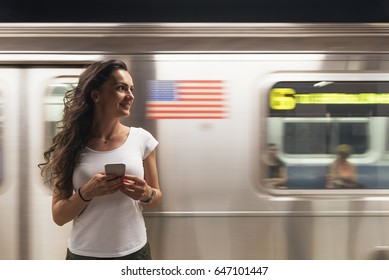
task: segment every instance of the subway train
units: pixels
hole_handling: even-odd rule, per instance
[[[38,165],[43,159],[43,153],[58,129],[57,122],[61,119],[64,93],[77,83],[78,76],[89,64],[102,59],[121,59],[127,63],[135,84],[135,101],[130,117],[122,123],[149,130],[159,142],[157,157],[160,184],[164,195],[162,204],[156,209],[144,211],[153,260],[263,259],[268,260],[380,259],[389,257],[389,24],[183,23],[82,23],[9,23],[0,25],[0,225],[0,260],[41,260],[64,259],[71,222],[61,227],[51,220],[51,190],[41,176]],[[326,188],[327,168],[336,157],[336,146],[346,144],[353,148],[349,161],[356,166],[360,187],[350,189]],[[287,181],[282,189],[268,184],[268,173],[264,163],[268,143],[274,143],[278,148],[278,156],[286,165]]]

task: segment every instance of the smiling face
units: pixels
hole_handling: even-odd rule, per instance
[[[110,76],[108,80],[104,82],[102,86],[98,90],[94,90],[92,94],[92,99],[95,100],[95,105],[96,113],[99,114],[105,118],[118,118],[127,117],[130,115],[130,111],[134,98],[133,92],[134,86],[132,78],[128,72],[122,69],[118,69],[113,72]]]

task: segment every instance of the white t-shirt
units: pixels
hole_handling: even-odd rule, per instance
[[[85,256],[100,257],[121,257],[135,252],[143,247],[147,243],[146,229],[142,213],[142,207],[141,203],[130,198],[119,191],[110,195],[95,197],[90,201],[80,216],[73,221],[73,225],[68,243],[68,248],[72,253]],[[86,183],[91,177],[100,172],[104,172],[104,166],[108,163],[126,163],[126,174],[130,174],[144,179],[143,160],[155,149],[158,144],[157,140],[148,132],[141,128],[132,127],[128,136],[124,144],[116,149],[108,151],[96,151],[87,147],[82,151],[78,165],[73,174],[73,184],[75,192]]]

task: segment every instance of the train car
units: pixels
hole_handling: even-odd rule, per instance
[[[128,63],[136,88],[136,100],[129,119],[122,120],[127,125],[144,127],[158,139],[158,164],[161,188],[164,194],[163,202],[157,209],[144,211],[153,259],[368,259],[389,257],[389,202],[389,133],[389,45],[387,24],[181,24],[177,23],[151,24],[98,24],[56,23],[16,24],[0,24],[0,153],[1,157],[0,214],[0,259],[64,259],[71,222],[61,227],[54,224],[51,215],[51,189],[44,181],[37,166],[43,159],[43,153],[57,131],[56,122],[61,119],[64,93],[76,83],[79,75],[87,65],[97,60],[117,58]],[[327,169],[336,157],[335,150],[341,143],[353,147],[350,161],[357,167],[359,188],[327,188]],[[281,188],[268,183],[269,175],[264,163],[268,143],[274,143],[287,170],[287,181]]]

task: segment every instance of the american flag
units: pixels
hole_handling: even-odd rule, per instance
[[[148,82],[147,118],[152,119],[220,119],[226,117],[226,99],[224,89],[224,81],[220,80],[153,80]]]

